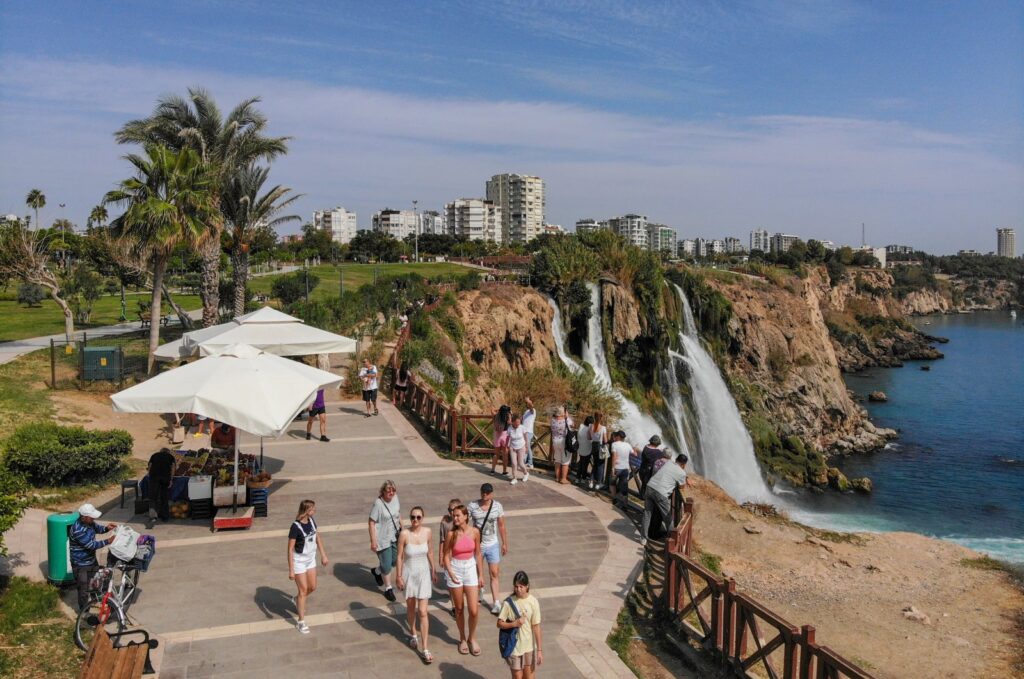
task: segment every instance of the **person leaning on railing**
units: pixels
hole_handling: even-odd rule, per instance
[[[653,475],[648,483],[644,496],[645,507],[641,527],[641,544],[646,546],[652,516],[655,511],[659,512],[666,534],[671,530],[671,497],[677,487],[681,488],[687,486],[687,476],[685,468],[689,458],[686,454],[681,453],[676,456],[674,463],[666,463],[658,472]]]

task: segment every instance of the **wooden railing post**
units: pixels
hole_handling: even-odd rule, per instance
[[[449,419],[450,441],[450,450],[453,458],[457,456],[458,426],[460,418],[457,411],[453,408],[450,412]]]
[[[735,601],[736,583],[734,579],[730,578],[725,582],[723,602],[723,658],[726,663],[731,663],[737,641],[737,606]]]
[[[812,649],[815,643],[816,628],[810,625],[804,625],[801,629],[800,645],[799,672],[799,679],[814,679],[814,655]]]

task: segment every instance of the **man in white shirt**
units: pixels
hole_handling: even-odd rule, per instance
[[[650,522],[654,511],[658,511],[666,533],[671,530],[671,496],[677,487],[684,487],[688,484],[685,469],[689,457],[681,452],[675,459],[674,463],[668,462],[653,476],[647,486],[645,494],[645,507],[641,527],[641,545],[646,545],[649,533]]]
[[[628,483],[630,471],[629,457],[634,451],[633,447],[627,442],[625,433],[621,430],[613,433],[612,438],[611,451],[614,483],[611,488],[613,505],[620,504],[626,510],[628,503]]]
[[[363,362],[363,366],[359,371],[358,376],[362,382],[362,397],[364,401],[366,409],[366,413],[365,417],[371,417],[371,415],[380,415],[377,406],[378,374],[377,367],[366,357]],[[372,405],[372,414],[371,411],[371,403]]]
[[[487,565],[489,573],[490,589],[492,596],[492,613],[497,615],[500,610],[502,600],[499,595],[500,562],[502,557],[507,555],[509,543],[502,504],[493,498],[494,487],[489,483],[483,483],[480,489],[480,499],[471,502],[467,508],[474,526],[481,532],[480,545],[483,558]],[[483,583],[481,582],[480,599],[483,600]]]
[[[526,467],[532,469],[533,465],[532,442],[534,438],[536,417],[537,413],[531,398],[527,396],[525,403],[527,407],[524,411],[521,418],[521,423],[525,430],[526,434],[526,456],[525,463]]]

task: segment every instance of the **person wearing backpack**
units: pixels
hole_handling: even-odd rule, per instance
[[[541,620],[541,612],[538,600],[530,592],[529,577],[525,571],[518,571],[513,578],[514,595],[506,598],[498,615],[497,626],[499,630],[499,648],[511,671],[512,679],[531,679],[536,676],[536,668],[543,663]]]
[[[78,510],[79,517],[71,526],[68,531],[70,542],[70,560],[77,590],[77,601],[79,610],[85,609],[89,602],[89,582],[99,567],[95,552],[116,537],[114,530],[118,524],[111,522],[104,525],[94,522],[103,515],[91,504],[85,503]],[[97,539],[97,534],[109,534],[101,539]]]
[[[576,451],[570,449],[570,443],[575,448],[576,440],[573,421],[567,414],[564,406],[559,406],[550,421],[550,426],[552,453],[551,458],[555,465],[556,477],[556,482],[560,484],[569,484],[568,476],[572,455]],[[569,441],[570,435],[573,440]]]

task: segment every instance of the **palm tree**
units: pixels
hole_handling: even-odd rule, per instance
[[[221,250],[220,235],[224,226],[223,201],[224,192],[235,174],[258,160],[269,161],[286,152],[288,137],[270,137],[263,135],[268,120],[256,107],[259,97],[243,100],[224,118],[211,93],[201,88],[190,88],[188,99],[172,95],[159,100],[150,118],[127,122],[115,135],[118,143],[158,143],[173,149],[189,148],[197,152],[211,175],[212,191],[217,198],[218,208],[211,223],[210,235],[201,245],[202,258],[201,295],[203,302],[203,323],[206,327],[217,322],[219,309],[219,270]]]
[[[89,229],[93,226],[105,226],[109,216],[106,207],[102,204],[95,206],[91,211],[87,222]]]
[[[26,205],[34,210],[35,214],[35,228],[38,229],[40,224],[39,221],[39,209],[46,206],[46,197],[40,189],[33,189],[26,195]]]
[[[225,188],[222,201],[222,208],[229,230],[234,294],[233,305],[234,316],[245,314],[245,291],[247,282],[249,248],[256,235],[263,230],[271,230],[280,225],[302,219],[297,215],[276,216],[303,194],[288,195],[293,189],[276,185],[261,196],[260,192],[269,174],[269,168],[250,165],[237,172]]]
[[[104,204],[114,203],[125,206],[125,212],[111,223],[114,234],[127,239],[148,256],[153,273],[148,371],[152,373],[155,363],[154,354],[159,344],[161,298],[164,274],[173,249],[181,243],[196,244],[208,239],[217,213],[215,196],[212,192],[213,181],[198,154],[190,149],[175,151],[156,144],[146,144],[144,157],[133,154],[125,157],[136,168],[136,175],[121,182],[118,188],[105,194]]]

